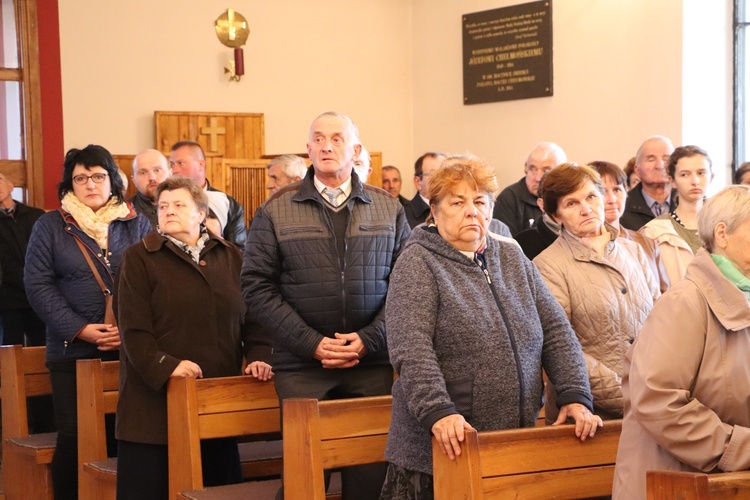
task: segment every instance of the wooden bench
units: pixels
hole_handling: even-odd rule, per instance
[[[647,472],[647,499],[652,500],[669,500],[677,498],[684,500],[723,499],[731,499],[750,498],[750,471],[731,472],[710,474],[678,471],[653,470]]]
[[[284,486],[285,498],[315,500],[325,500],[324,470],[357,465],[385,462],[384,453],[391,417],[392,396],[362,398],[325,401],[311,399],[286,399],[283,406]]]
[[[28,422],[27,397],[51,394],[51,384],[48,370],[45,365],[45,347],[23,347],[18,345],[0,347],[0,378],[2,382],[3,475],[5,496],[10,499],[32,498],[37,499],[52,499],[53,495],[50,466],[55,449],[56,433],[29,434]]]
[[[169,380],[167,394],[168,408],[169,492],[169,498],[233,498],[235,494],[248,499],[254,494],[252,483],[204,489],[202,474],[200,440],[226,437],[279,435],[280,429],[280,419],[278,399],[273,382],[261,382],[247,376],[201,379],[176,377]],[[263,467],[269,471],[279,471],[281,457],[268,459]],[[267,489],[275,491],[280,487],[280,480],[275,480]],[[279,443],[269,442],[264,445],[273,447]]]
[[[443,454],[433,438],[433,466],[435,499],[544,498],[581,498],[611,495],[615,461],[622,424],[622,420],[606,421],[605,426],[597,430],[596,436],[583,442],[574,436],[574,425],[552,426],[487,432],[467,431],[461,454],[452,461]]]
[[[76,361],[77,378],[78,450],[79,498],[83,500],[103,500],[116,498],[116,458],[108,458],[105,419],[105,415],[115,413],[119,396],[119,361],[102,362],[99,358]]]

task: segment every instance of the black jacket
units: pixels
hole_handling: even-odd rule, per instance
[[[541,217],[535,222],[534,227],[524,230],[517,234],[515,238],[518,243],[529,260],[532,260],[539,254],[552,244],[557,239],[558,234],[548,227]]]
[[[228,194],[224,193],[227,197],[229,202],[229,209],[227,215],[227,222],[223,232],[223,238],[237,245],[240,249],[244,249],[247,233],[245,222],[244,209],[240,203]],[[213,188],[207,180],[207,191],[223,192],[217,189]]]
[[[0,310],[21,309],[30,307],[24,290],[23,273],[27,247],[34,223],[44,214],[43,210],[25,205],[17,201],[13,215],[6,215],[0,211],[0,269],[4,270],[0,276]]]
[[[430,207],[424,202],[419,193],[418,192],[405,208],[405,212],[408,223],[411,229],[424,222],[430,213]]]
[[[529,192],[525,180],[525,176],[517,182],[505,188],[497,198],[495,205],[493,217],[505,223],[509,228],[513,237],[525,229],[533,227],[534,223],[543,213],[537,204],[537,196]]]
[[[158,226],[158,221],[157,206],[147,197],[136,191],[136,194],[127,201],[131,202],[135,210],[148,219],[154,229]]]
[[[347,201],[348,215],[343,269],[338,258],[338,248],[330,212],[313,182],[314,171],[311,167],[303,180],[285,187],[273,195],[257,210],[252,222],[242,265],[241,284],[250,316],[269,332],[274,339],[273,370],[292,370],[321,367],[320,362],[312,359],[316,348],[324,336],[333,337],[335,333],[358,332],[368,352],[359,365],[388,364],[384,311],[385,301],[391,270],[410,232],[403,209],[399,201],[380,188],[361,184],[356,174],[352,174],[352,191]]]
[[[624,227],[633,231],[637,231],[655,217],[649,206],[647,204],[643,196],[641,182],[629,191],[624,212],[620,219],[620,224]],[[677,190],[672,190],[670,198],[670,211],[673,211],[676,207]]]

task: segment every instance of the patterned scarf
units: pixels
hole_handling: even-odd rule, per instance
[[[116,219],[125,217],[130,213],[130,209],[126,203],[118,201],[115,197],[111,197],[105,205],[95,212],[78,199],[71,190],[62,199],[61,204],[62,208],[72,216],[78,224],[81,229],[86,234],[96,241],[100,248],[106,249],[108,242],[108,231],[109,223]]]
[[[157,228],[158,233],[172,242],[180,249],[187,253],[195,263],[200,263],[200,255],[206,244],[210,239],[205,225],[201,224],[200,229],[200,235],[195,245],[193,246],[187,244],[173,237],[162,232],[160,228]]]

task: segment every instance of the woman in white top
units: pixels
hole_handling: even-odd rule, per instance
[[[698,214],[703,206],[707,188],[713,177],[711,161],[706,151],[696,146],[676,147],[670,158],[667,169],[673,188],[677,190],[678,200],[677,207],[671,212],[657,217],[641,228],[640,232],[657,241],[661,254],[661,258],[671,283],[673,284],[682,278],[695,253],[701,245],[697,229]]]

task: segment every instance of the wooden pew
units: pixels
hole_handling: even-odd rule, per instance
[[[51,384],[48,371],[45,365],[45,347],[23,347],[18,345],[0,347],[0,377],[2,385],[3,478],[5,495],[9,500],[26,498],[43,499],[53,499],[53,493],[50,466],[56,444],[56,433],[49,433],[29,435],[27,416],[27,397],[51,394]]]
[[[647,499],[652,500],[669,500],[677,498],[684,500],[721,499],[731,499],[750,498],[750,471],[731,472],[711,474],[677,471],[653,470],[647,472]]]
[[[105,414],[115,414],[119,395],[119,361],[102,362],[99,358],[76,361],[77,379],[78,449],[79,499],[84,500],[103,500],[116,498],[116,458],[107,458]]]
[[[200,444],[201,439],[239,436],[276,434],[280,432],[280,419],[278,398],[272,382],[261,382],[247,376],[202,379],[175,377],[168,382],[168,439],[169,461],[169,498],[202,498],[206,495],[213,495],[217,498],[232,498],[234,494],[250,498],[256,494],[252,483],[219,487],[203,490]],[[280,481],[276,480],[266,488],[275,492],[280,486]],[[279,466],[271,464],[269,470]]]
[[[539,427],[487,432],[467,431],[461,454],[453,461],[443,454],[433,438],[433,463],[435,499],[546,498],[581,498],[611,495],[615,461],[622,424],[622,420],[606,421],[603,428],[598,429],[595,437],[582,442],[574,436],[574,425]]]
[[[296,499],[322,500],[326,498],[324,479],[324,470],[349,466],[385,462],[384,453],[391,417],[392,396],[360,398],[326,401],[311,399],[285,399],[283,408],[284,486],[285,498]]]

